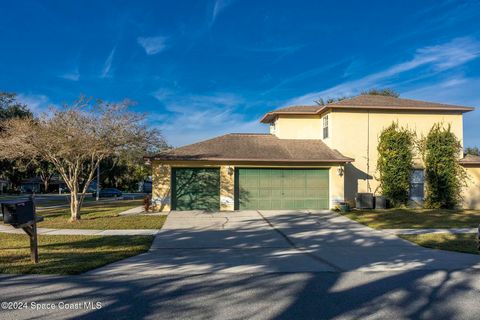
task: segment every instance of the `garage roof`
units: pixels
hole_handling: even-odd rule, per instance
[[[429,111],[442,111],[467,112],[474,110],[474,108],[470,107],[423,101],[418,100],[398,98],[389,96],[375,95],[360,95],[355,97],[327,104],[323,106],[318,105],[310,106],[291,106],[275,110],[264,115],[260,122],[269,123],[273,121],[277,115],[286,114],[309,114],[311,115],[320,114],[327,110],[334,109],[366,109],[389,110],[406,110]]]
[[[464,158],[460,160],[460,163],[465,165],[480,165],[480,156],[467,154]]]
[[[218,161],[287,162],[338,163],[352,162],[354,159],[346,157],[336,150],[332,150],[324,143],[320,140],[314,139],[280,139],[273,135],[269,134],[228,134],[218,137],[189,145],[166,151],[150,158],[151,160],[174,161]]]

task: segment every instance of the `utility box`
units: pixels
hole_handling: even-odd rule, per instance
[[[358,193],[356,199],[356,208],[359,209],[373,209],[374,207],[374,198],[373,193]]]
[[[27,223],[35,221],[35,209],[34,204],[32,200],[9,200],[1,203],[1,207],[3,218],[4,224],[9,224],[17,228]]]
[[[375,209],[386,209],[387,207],[387,201],[386,197],[382,196],[375,196]]]

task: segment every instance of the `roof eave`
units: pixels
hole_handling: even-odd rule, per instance
[[[261,123],[269,123],[273,122],[275,118],[279,115],[317,115],[319,111],[307,112],[303,111],[305,112],[270,112],[264,115],[260,120]]]
[[[458,162],[462,165],[480,165],[480,161],[463,161],[461,160]]]
[[[423,111],[455,111],[464,113],[473,111],[476,108],[472,107],[414,107],[410,107],[388,106],[367,106],[345,105],[340,105],[330,104],[317,111],[320,113],[327,109],[364,109],[387,110],[395,110],[399,111],[403,110],[416,111],[414,110]]]
[[[354,161],[354,159],[350,158],[325,159],[323,160],[301,159],[253,159],[231,158],[198,158],[194,159],[186,157],[185,158],[179,157],[175,158],[171,157],[157,157],[150,157],[149,160],[158,161],[172,162],[179,161],[189,161],[193,162],[200,161],[206,161],[219,162],[223,161],[236,162],[262,162],[285,163],[350,163]]]

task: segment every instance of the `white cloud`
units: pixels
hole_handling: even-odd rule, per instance
[[[165,50],[166,46],[166,38],[161,36],[156,36],[158,37],[138,37],[137,40],[138,44],[143,47],[147,55],[154,55],[161,52],[161,51]]]
[[[80,77],[80,73],[79,73],[78,69],[73,70],[75,71],[65,73],[59,76],[61,78],[72,81],[79,81]]]
[[[456,104],[471,106],[480,106],[480,97],[478,94],[478,89],[480,86],[480,78],[466,78],[459,74],[436,83],[427,85],[403,92],[402,95],[410,98],[422,100],[435,101],[443,103]]]
[[[212,26],[215,22],[215,21],[220,14],[222,12],[235,1],[233,0],[215,0],[213,8],[210,19],[209,20],[209,26]]]
[[[45,95],[29,94],[21,93],[17,95],[17,100],[22,103],[27,105],[30,110],[31,111],[36,115],[38,115],[44,112],[47,112],[50,106],[54,106],[53,105],[49,98]]]
[[[220,93],[209,95],[176,95],[172,92],[168,90],[161,90],[152,94],[164,104],[166,109],[169,113],[165,118],[162,114],[160,117],[153,116],[154,122],[159,122],[158,127],[167,139],[168,143],[175,146],[179,146],[196,142],[223,134],[237,132],[265,132],[267,128],[259,123],[258,119],[247,119],[245,115],[240,112],[238,106],[246,103],[242,98],[236,95],[228,93]]]
[[[169,89],[164,88],[160,88],[152,94],[155,98],[161,102],[167,101],[174,95],[174,91]]]
[[[111,51],[104,63],[104,64],[101,75],[102,78],[110,77],[110,73],[112,66],[113,59],[116,49],[116,47],[114,47]]]
[[[480,56],[480,42],[468,37],[463,38],[458,38],[441,45],[430,46],[418,49],[412,59],[392,66],[379,72],[351,81],[343,83],[319,92],[312,92],[290,100],[285,105],[298,104],[311,104],[320,97],[326,97],[347,96],[357,94],[361,91],[372,87],[376,87],[388,85],[398,76],[406,72],[421,68],[428,68],[429,75],[434,75],[439,73],[462,65]]]

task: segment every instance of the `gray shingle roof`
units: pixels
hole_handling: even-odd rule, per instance
[[[360,95],[355,97],[328,104],[323,106],[316,105],[308,106],[291,106],[275,110],[264,115],[264,117],[260,121],[266,123],[272,122],[277,115],[282,114],[319,114],[328,109],[348,109],[352,108],[365,109],[403,110],[441,111],[451,111],[466,112],[474,110],[474,108],[470,107],[423,101],[410,99],[398,98],[388,96],[374,95]]]
[[[242,161],[259,162],[263,161],[274,162],[314,162],[323,163],[330,162],[341,163],[350,162],[355,160],[344,156],[337,151],[331,149],[324,143],[320,140],[314,139],[280,139],[273,135],[267,134],[229,134],[167,151],[150,158],[154,160],[175,161]]]
[[[470,111],[474,108],[469,107],[439,103],[416,100],[413,99],[397,98],[389,96],[375,95],[360,95],[352,98],[343,100],[330,104],[331,107],[340,106],[363,107],[393,107],[396,109],[408,108],[406,109],[425,109],[440,110],[444,109],[449,110]]]
[[[318,105],[315,105],[311,106],[292,106],[281,108],[274,111],[277,112],[291,112],[295,113],[300,112],[305,112],[310,113],[310,112],[314,113],[318,111],[318,110],[322,107]]]
[[[460,163],[463,164],[479,164],[480,166],[480,156],[473,155],[467,154],[464,158],[460,160]]]

